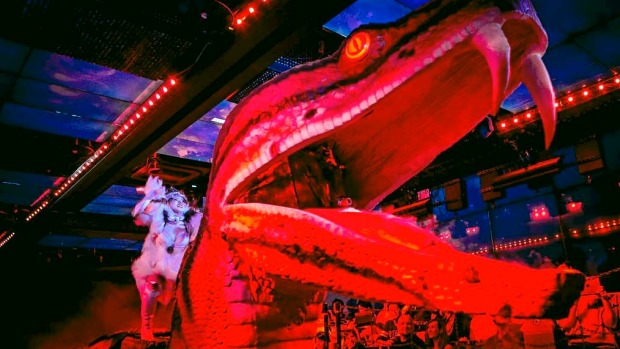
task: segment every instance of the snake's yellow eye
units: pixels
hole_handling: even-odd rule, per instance
[[[345,53],[348,58],[354,60],[358,60],[364,57],[368,52],[370,47],[371,41],[370,35],[366,32],[358,32],[351,37],[348,41],[345,48]]]

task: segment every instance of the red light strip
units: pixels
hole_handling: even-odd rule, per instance
[[[595,98],[620,89],[620,78],[616,75],[588,86],[585,86],[578,90],[568,93],[561,97],[556,98],[555,106],[557,112],[568,109],[589,101]],[[508,132],[522,127],[533,122],[539,118],[538,109],[535,107],[511,116],[498,119],[495,123],[495,129],[500,133]]]
[[[269,2],[266,0],[256,0],[246,5],[244,9],[239,10],[233,13],[233,26],[229,27],[230,30],[234,30],[234,27],[241,27],[246,21],[250,16],[254,16],[257,14],[257,10],[260,6],[264,6]]]
[[[556,233],[552,239],[546,236],[534,238],[526,238],[519,240],[498,244],[495,246],[496,251],[506,251],[515,250],[540,245],[544,245],[550,242],[560,240],[560,235]],[[609,234],[612,231],[620,227],[620,217],[602,221],[596,223],[588,224],[584,231],[587,231],[587,236],[600,236]],[[586,235],[580,233],[579,229],[569,229],[570,237],[573,238],[579,238]],[[477,255],[481,255],[490,252],[490,247],[484,247],[470,253]]]
[[[0,248],[4,246],[8,241],[12,239],[15,234],[14,232],[5,231],[2,233],[0,233]]]
[[[53,188],[47,189],[48,195],[43,199],[37,199],[38,204],[31,213],[27,216],[26,221],[30,221],[44,209],[54,200],[69,189],[82,175],[99,161],[101,157],[112,149],[120,142],[130,129],[135,129],[137,125],[148,117],[149,113],[163,98],[172,89],[178,84],[175,79],[169,79],[160,85],[158,89],[139,107],[137,112],[130,117],[122,124],[112,134],[101,146],[70,175]]]

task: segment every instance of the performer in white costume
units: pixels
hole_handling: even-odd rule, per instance
[[[132,212],[137,225],[149,227],[149,232],[144,242],[140,257],[132,265],[132,271],[141,299],[141,340],[154,340],[153,331],[153,321],[158,301],[165,305],[173,298],[178,273],[184,254],[188,246],[196,237],[202,217],[202,213],[190,207],[186,196],[181,192],[173,188],[166,190],[160,178],[149,176],[144,190],[145,194],[144,198],[137,203]]]

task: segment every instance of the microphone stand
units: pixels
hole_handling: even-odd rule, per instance
[[[323,348],[325,349],[329,349],[329,343],[330,339],[329,332],[329,316],[327,303],[323,303],[323,317],[324,335],[324,339],[325,337]]]
[[[341,322],[341,313],[340,311],[335,314],[336,321],[335,325],[336,329],[336,343],[335,348],[337,349],[341,349]]]

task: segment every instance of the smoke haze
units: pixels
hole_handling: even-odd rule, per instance
[[[2,276],[0,283],[0,311],[4,323],[0,328],[1,347],[15,349],[27,348],[32,349],[83,348],[98,337],[121,331],[138,331],[140,322],[139,310],[140,306],[139,296],[129,269],[109,273],[90,271],[80,268],[63,266],[61,267],[31,266],[15,263],[15,265],[3,265]],[[164,307],[159,304],[155,320],[156,330],[169,330],[170,326],[172,309],[171,305]]]

